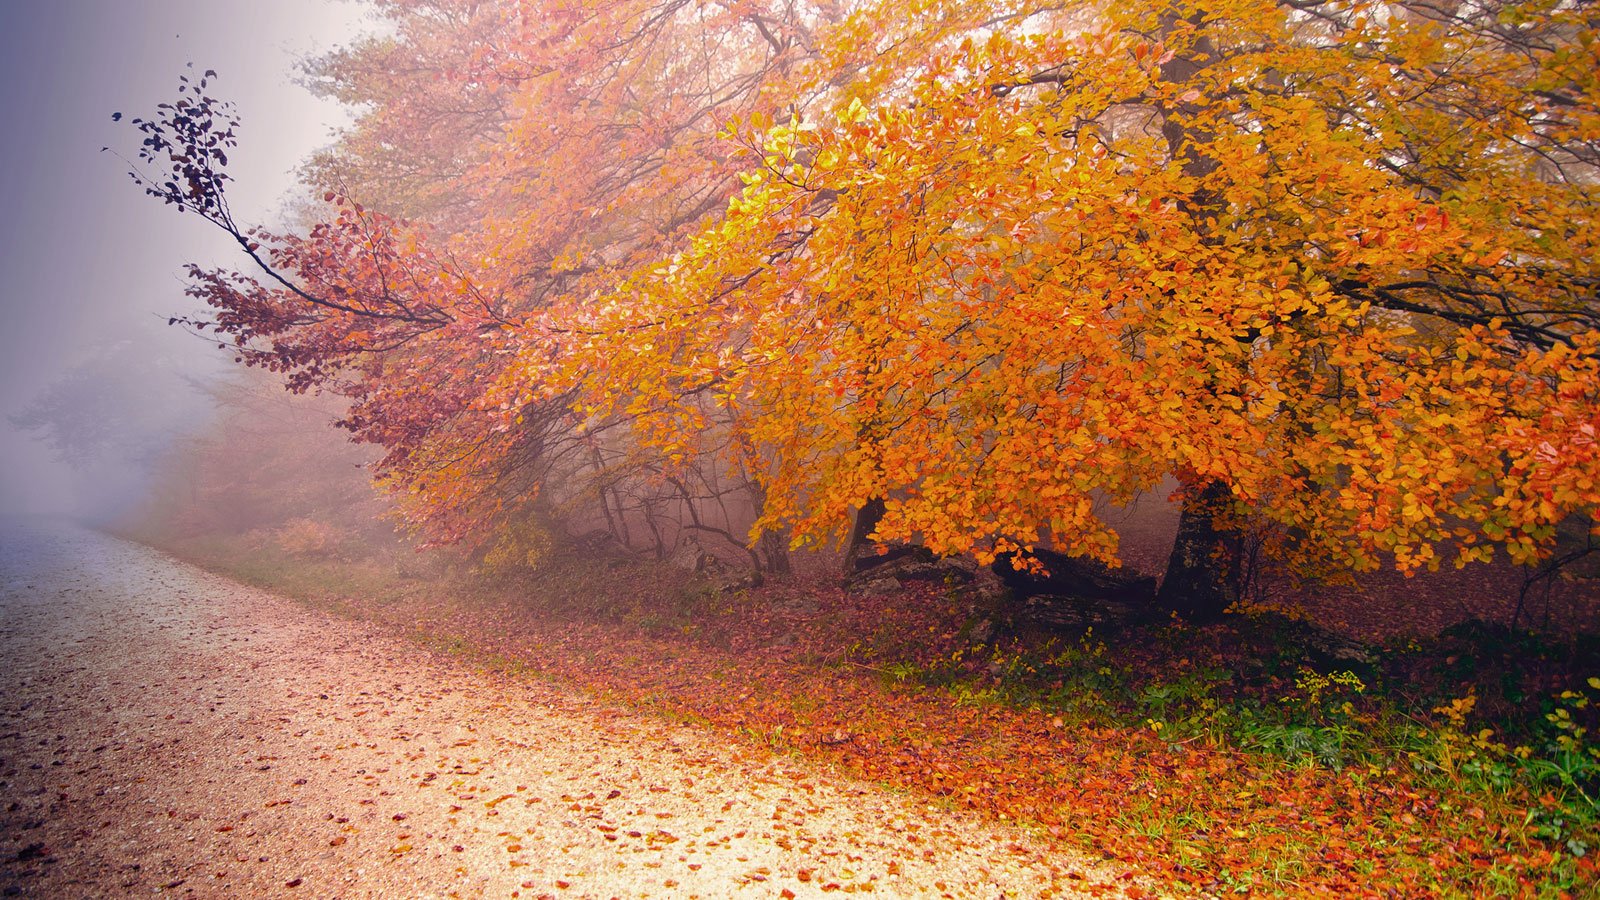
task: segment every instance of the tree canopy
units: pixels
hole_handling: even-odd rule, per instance
[[[1595,261],[1600,163],[1600,28],[1589,5],[1541,0],[1447,4],[1244,0],[788,2],[386,0],[394,31],[315,63],[315,83],[364,110],[355,128],[307,172],[329,215],[300,234],[269,234],[236,224],[226,206],[224,168],[238,119],[199,79],[140,127],[150,193],[230,229],[262,268],[248,273],[195,270],[192,292],[216,310],[202,323],[249,362],[352,398],[347,428],[386,449],[379,476],[441,540],[512,527],[542,496],[596,496],[608,519],[737,493],[752,506],[749,541],[822,542],[842,536],[852,511],[882,501],[876,536],[979,557],[1045,545],[1114,563],[1119,537],[1101,510],[1176,481],[1186,520],[1263,533],[1289,563],[1349,569],[1543,557],[1564,522],[1594,530],[1600,499],[1600,276]],[[1189,564],[1216,568],[1220,544]]]

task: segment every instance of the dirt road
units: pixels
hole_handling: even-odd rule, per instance
[[[0,522],[0,885],[6,896],[68,897],[173,894],[226,897],[778,897],[875,890],[879,896],[1061,896],[1110,876],[1016,832],[847,779],[794,759],[726,745],[716,733],[602,705],[555,685],[486,675],[369,626],[328,616],[189,567],[151,550],[70,526]]]

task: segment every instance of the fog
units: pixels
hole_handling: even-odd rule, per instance
[[[59,426],[23,430],[0,418],[0,512],[105,516],[141,498],[152,461],[170,442],[204,425],[211,403],[203,386],[229,370],[213,345],[166,323],[193,308],[181,282],[184,263],[240,264],[225,235],[146,196],[125,174],[138,142],[129,120],[171,97],[186,64],[218,70],[214,94],[236,102],[243,120],[230,200],[242,221],[277,224],[296,167],[347,119],[337,104],[316,98],[295,83],[297,60],[335,47],[375,27],[360,4],[325,0],[194,0],[21,2],[0,3],[0,103],[6,124],[0,145],[0,411],[23,423],[49,417]]]

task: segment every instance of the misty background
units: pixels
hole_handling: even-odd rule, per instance
[[[0,412],[0,513],[112,516],[141,500],[153,461],[174,442],[204,427],[213,412],[209,392],[231,374],[230,356],[167,321],[196,307],[183,293],[184,263],[239,266],[243,259],[225,234],[146,196],[126,175],[138,141],[130,121],[173,97],[180,74],[216,69],[212,95],[236,102],[242,121],[229,198],[241,222],[280,226],[297,167],[349,120],[345,110],[298,85],[298,63],[379,28],[360,3],[335,0],[152,0],[0,0],[0,108],[7,124],[0,139]]]

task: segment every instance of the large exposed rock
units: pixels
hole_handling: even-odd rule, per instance
[[[1071,631],[1127,625],[1149,620],[1156,607],[1148,600],[1134,601],[1066,595],[1041,594],[1027,597],[1020,602],[1016,615],[1021,620],[1038,626]]]
[[[869,571],[878,571],[892,565],[936,562],[937,557],[925,547],[903,543],[877,544],[868,542],[853,549],[846,565],[846,577]]]
[[[869,501],[856,513],[845,552],[843,577],[845,589],[859,592],[884,593],[891,581],[900,585],[917,581],[967,584],[973,580],[973,570],[954,560],[941,559],[925,547],[901,542],[879,543],[870,538],[885,513],[885,502],[879,498]]]
[[[709,578],[708,582],[714,590],[720,593],[733,593],[745,590],[753,590],[762,586],[765,582],[765,578],[759,571],[751,570],[722,571]]]
[[[847,587],[859,594],[874,595],[893,594],[904,586],[897,579],[890,577],[864,579],[857,579],[850,582]]]
[[[723,573],[727,568],[718,557],[706,551],[697,543],[690,541],[683,541],[667,558],[668,564],[687,572],[698,575],[711,575]]]
[[[1322,669],[1343,668],[1369,668],[1377,664],[1378,656],[1374,648],[1347,636],[1328,630],[1313,622],[1275,612],[1257,611],[1241,617],[1236,628],[1244,632],[1270,636],[1272,643],[1281,647],[1291,647],[1303,654],[1305,662]]]
[[[992,566],[994,572],[1017,598],[1051,595],[1126,601],[1148,601],[1155,596],[1156,578],[1121,568],[1114,569],[1093,559],[1070,556],[1042,548],[1028,554],[1045,567],[1043,574],[1015,567],[1016,553],[1001,554]]]
[[[1156,579],[1123,569],[1113,569],[1091,559],[1072,557],[1045,549],[1037,549],[1030,554],[1048,570],[1041,574],[1016,567],[1014,554],[1002,554],[991,568],[1018,601],[1017,615],[1020,619],[1042,626],[1072,630],[1126,624],[1150,618],[1155,614]]]
[[[580,536],[569,538],[569,548],[574,555],[594,559],[609,559],[613,560],[634,558],[638,555],[625,546],[607,529],[595,529]]]
[[[718,593],[733,593],[758,587],[764,583],[763,574],[753,569],[731,566],[716,555],[704,549],[697,541],[685,540],[668,556],[666,563],[687,572],[706,585],[709,590]]]
[[[973,571],[954,560],[940,559],[924,547],[900,544],[890,545],[880,553],[869,550],[856,556],[847,570],[845,585],[847,589],[864,592],[882,593],[887,583],[892,582],[899,585],[920,581],[950,584],[968,584],[974,579]]]

